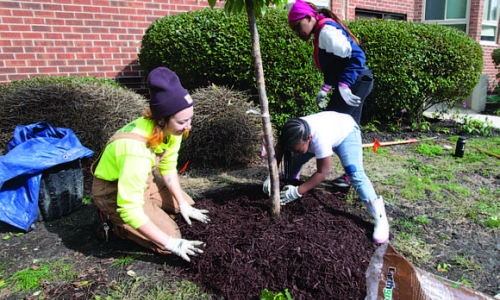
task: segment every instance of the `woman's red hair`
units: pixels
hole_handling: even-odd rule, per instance
[[[153,120],[155,124],[153,131],[150,137],[148,137],[148,147],[152,150],[158,146],[162,143],[164,138],[163,132],[164,126],[165,128],[167,121],[168,123],[168,119],[164,118],[157,120],[154,119],[150,108],[149,107],[143,115],[145,119]],[[159,123],[163,123],[163,126],[160,126]]]

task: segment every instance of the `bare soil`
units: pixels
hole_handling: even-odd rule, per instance
[[[211,170],[188,170],[181,175],[181,183],[197,202],[197,206],[209,209],[212,221],[207,225],[194,223],[190,228],[180,217],[176,218],[184,237],[206,241],[205,252],[188,263],[173,255],[161,257],[129,241],[112,238],[107,243],[96,229],[100,222],[98,210],[94,205],[83,205],[76,211],[60,219],[48,222],[38,222],[36,229],[23,235],[0,241],[0,262],[7,264],[4,274],[12,274],[17,270],[29,268],[41,260],[53,261],[62,259],[75,265],[79,273],[73,282],[43,282],[42,294],[28,296],[0,289],[0,299],[91,299],[96,296],[105,297],[121,283],[134,280],[126,271],[133,270],[137,276],[147,278],[141,287],[146,291],[157,285],[165,285],[174,280],[191,280],[216,299],[258,299],[263,288],[278,292],[287,288],[295,299],[364,299],[364,274],[370,257],[377,246],[370,240],[373,226],[360,201],[349,205],[344,201],[349,189],[338,189],[329,184],[338,174],[332,173],[323,186],[310,192],[298,201],[283,206],[280,219],[272,217],[269,200],[261,191],[261,185],[267,174],[266,160],[242,170],[217,171]],[[480,267],[465,271],[476,289],[487,294],[494,295],[500,292],[500,234],[498,230],[487,230],[482,226],[465,220],[453,223],[433,222],[431,228],[424,228],[429,232],[439,232],[450,238],[444,241],[435,239],[430,233],[425,242],[434,245],[432,258],[418,267],[435,274],[437,261],[452,261],[459,253],[473,258]],[[364,133],[363,143],[373,143],[375,136],[380,142],[421,137],[421,133],[408,130],[398,133],[390,132]],[[407,215],[415,208],[409,207],[386,207],[390,218]],[[447,121],[435,121],[433,125],[450,129],[450,133],[438,135],[443,139],[451,135],[457,135],[455,123]],[[450,268],[450,272],[437,274],[458,281],[464,273],[462,268]],[[114,261],[126,256],[134,256],[134,261],[128,266],[113,266]],[[0,224],[1,236],[19,231],[14,228]],[[90,176],[85,170],[86,194],[90,194]],[[312,162],[302,171],[306,174],[315,168]],[[405,146],[397,146],[394,151],[407,151]],[[494,183],[500,190],[500,173]],[[472,178],[468,184],[475,185],[479,179]]]

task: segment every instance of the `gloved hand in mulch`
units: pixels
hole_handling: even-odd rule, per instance
[[[180,238],[176,238],[170,237],[167,242],[164,246],[164,248],[181,257],[190,263],[190,259],[188,255],[196,255],[199,253],[203,253],[203,250],[197,248],[205,243],[198,241],[192,241]]]
[[[303,196],[298,192],[298,186],[288,185],[286,185],[281,192],[280,197],[280,205],[284,205],[293,201]]]
[[[181,215],[182,215],[186,222],[190,225],[192,224],[190,218],[197,220],[203,223],[208,223],[210,220],[207,214],[208,210],[194,208],[194,207],[185,202],[182,202],[179,207]]]

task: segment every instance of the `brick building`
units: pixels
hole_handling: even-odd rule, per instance
[[[137,60],[137,55],[143,35],[146,29],[155,19],[181,12],[209,7],[207,0],[0,0],[0,82],[5,82],[38,76],[92,76],[113,78],[124,83],[136,81],[142,75]],[[328,6],[337,14],[347,20],[358,18],[378,18],[437,23],[447,26],[457,27],[479,42],[483,47],[485,65],[483,73],[489,75],[490,89],[493,91],[496,71],[492,62],[491,53],[498,45],[498,0],[311,0],[319,6]]]

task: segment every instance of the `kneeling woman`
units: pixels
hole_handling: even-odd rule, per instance
[[[376,243],[383,243],[389,239],[389,226],[382,197],[377,195],[370,181],[364,172],[362,157],[363,152],[360,131],[359,127],[350,115],[330,111],[326,111],[304,117],[291,119],[282,128],[275,150],[278,166],[284,156],[287,179],[297,178],[303,165],[315,155],[317,162],[317,170],[308,180],[298,186],[286,185],[281,192],[281,204],[285,204],[297,199],[323,181],[330,171],[333,153],[338,155],[351,184],[361,199],[366,205],[374,219],[375,229],[372,237]],[[269,179],[264,184],[264,192],[270,194]]]
[[[182,87],[176,74],[163,66],[153,70],[148,77],[150,93],[150,105],[148,111],[141,117],[126,125],[111,137],[100,158],[93,166],[94,180],[92,190],[95,203],[107,219],[112,222],[114,234],[123,239],[129,239],[160,254],[168,254],[173,253],[190,262],[189,256],[204,252],[199,248],[204,242],[182,240],[179,228],[169,213],[173,214],[180,212],[187,223],[191,224],[191,218],[205,223],[209,221],[206,210],[200,210],[193,207],[194,201],[181,189],[177,173],[177,160],[183,133],[190,131],[193,114],[193,101],[187,90]]]

